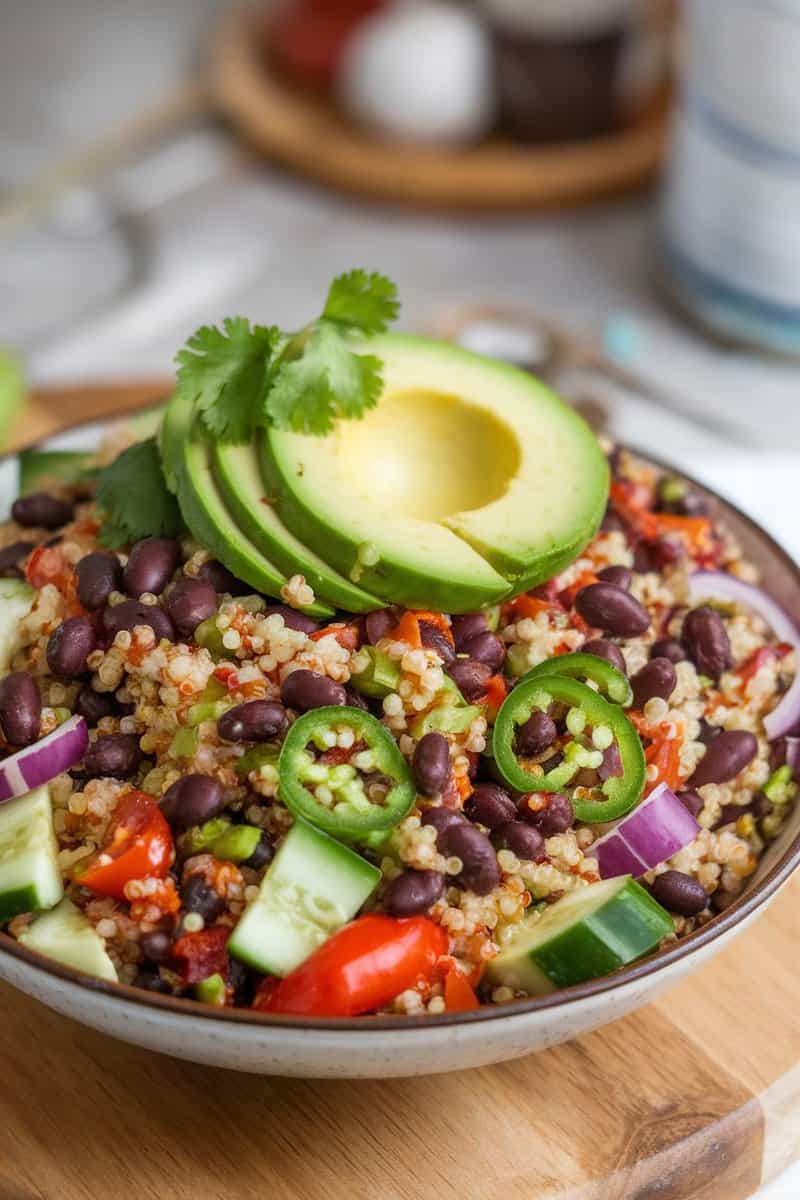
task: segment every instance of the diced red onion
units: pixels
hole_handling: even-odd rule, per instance
[[[14,798],[48,782],[80,761],[88,746],[88,726],[81,716],[73,716],[41,740],[11,755],[0,763],[0,803]]]
[[[695,839],[700,828],[696,820],[675,794],[662,782],[636,809],[590,847],[588,853],[597,858],[601,877],[608,878],[630,873],[636,879],[673,856]]]
[[[721,599],[735,602],[749,608],[763,618],[780,641],[791,644],[796,653],[800,654],[800,633],[794,620],[781,605],[761,589],[724,572],[700,571],[692,575],[689,580],[690,594],[693,602],[711,599]],[[764,727],[770,742],[791,730],[800,720],[800,671],[798,671],[789,689],[774,709],[764,718]]]

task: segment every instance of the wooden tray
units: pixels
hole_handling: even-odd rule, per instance
[[[664,145],[667,103],[663,99],[636,124],[610,137],[538,148],[495,139],[464,152],[444,152],[381,143],[342,119],[332,108],[286,85],[266,68],[261,50],[264,21],[263,4],[257,12],[247,8],[235,9],[223,22],[213,43],[210,70],[211,87],[219,107],[260,151],[323,183],[383,200],[470,210],[485,209],[508,210],[586,201],[637,187],[650,179],[659,163]]]
[[[795,877],[764,916],[704,970],[646,1009],[591,1035],[541,1054],[492,1068],[425,1079],[337,1083],[259,1078],[193,1065],[127,1046],[57,1015],[0,984],[0,1200],[100,1200],[133,1194],[140,1200],[232,1200],[261,1196],[274,1200],[500,1200],[742,1200],[800,1156],[800,983],[796,968],[800,877]],[[37,393],[17,432],[16,445],[61,428],[69,421],[110,416],[149,404],[165,395],[165,380]]]

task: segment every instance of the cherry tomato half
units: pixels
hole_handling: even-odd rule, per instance
[[[79,864],[73,877],[83,886],[99,894],[121,899],[125,898],[124,886],[131,880],[149,878],[165,878],[174,857],[174,844],[171,830],[154,797],[146,793],[134,790],[124,795],[119,802],[103,846],[85,865]]]

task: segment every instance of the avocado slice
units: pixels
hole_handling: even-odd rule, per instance
[[[369,612],[383,606],[383,601],[363,590],[331,567],[289,531],[265,495],[257,454],[253,446],[216,443],[212,452],[214,477],[232,516],[243,531],[277,568],[291,574],[302,573],[319,598],[349,612]]]
[[[291,531],[342,573],[385,599],[415,607],[434,607],[454,613],[469,611],[537,585],[572,561],[597,530],[605,508],[609,479],[608,464],[591,430],[579,416],[544,385],[525,372],[453,346],[410,335],[384,335],[356,347],[380,357],[384,365],[384,390],[379,405],[358,422],[341,421],[330,436],[319,438],[272,429],[261,439],[260,456],[264,481],[280,516]]]
[[[192,401],[175,394],[169,404],[163,421],[160,438],[161,455],[168,484],[175,493],[184,519],[193,536],[236,576],[253,586],[254,590],[278,598],[281,588],[287,581],[287,576],[279,572],[239,528],[228,511],[214,479],[211,467],[211,446],[195,420]],[[318,601],[303,610],[313,616],[330,617],[335,610]]]

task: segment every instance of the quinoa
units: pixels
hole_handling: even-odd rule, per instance
[[[123,777],[89,774],[80,763],[50,782],[53,823],[65,891],[99,935],[122,981],[181,995],[193,994],[178,949],[214,929],[235,930],[295,819],[281,798],[280,743],[302,712],[282,702],[286,682],[296,671],[310,672],[352,702],[352,687],[377,651],[397,670],[392,689],[366,700],[410,770],[426,731],[445,739],[449,769],[438,790],[417,791],[411,810],[380,840],[357,848],[380,871],[381,881],[366,905],[367,912],[391,911],[391,892],[410,872],[440,879],[436,897],[421,911],[444,932],[449,967],[466,978],[484,1004],[505,1004],[524,992],[487,983],[486,966],[517,937],[522,921],[532,928],[558,899],[599,882],[595,843],[608,826],[572,820],[557,832],[545,830],[539,851],[530,859],[508,848],[496,828],[471,820],[494,854],[493,874],[487,887],[467,887],[469,862],[442,847],[430,808],[469,813],[474,789],[496,781],[490,751],[496,710],[483,695],[468,700],[476,712],[462,724],[446,719],[464,705],[448,680],[448,664],[438,651],[411,637],[402,610],[374,648],[368,648],[363,619],[345,614],[317,628],[296,629],[288,611],[261,596],[220,594],[202,635],[159,639],[146,622],[122,631],[89,654],[85,679],[55,677],[48,663],[48,642],[62,622],[82,612],[75,590],[75,565],[96,546],[97,515],[91,502],[79,503],[58,544],[33,552],[24,567],[36,590],[31,609],[21,622],[12,668],[35,676],[42,698],[40,737],[54,731],[88,688],[107,703],[107,711],[91,723],[90,745],[118,735],[135,738],[139,756]],[[715,734],[741,730],[755,735],[756,753],[732,781],[697,786],[695,808],[699,831],[691,844],[641,877],[650,888],[669,871],[699,883],[706,900],[692,914],[671,911],[673,928],[664,945],[710,921],[739,894],[794,806],[798,783],[784,779],[779,796],[769,782],[776,766],[763,721],[789,687],[797,669],[795,656],[754,613],[728,602],[720,608],[730,649],[730,665],[714,680],[700,674],[688,654],[675,664],[675,683],[669,696],[651,696],[633,716],[648,757],[645,794],[661,782],[684,793]],[[689,575],[698,568],[723,570],[752,583],[758,575],[726,530],[709,514],[700,526],[672,523],[665,534],[636,526],[637,514],[658,515],[659,472],[624,452],[614,456],[615,483],[607,521],[589,545],[560,575],[489,614],[506,657],[497,677],[502,696],[530,669],[602,635],[579,614],[575,598],[609,566],[631,570],[630,594],[645,608],[650,622],[643,635],[614,638],[631,677],[649,663],[656,640],[680,637],[690,604]],[[106,855],[120,814],[135,794],[160,802],[180,780],[199,774],[220,787],[222,828],[249,827],[267,849],[250,861],[233,861],[196,845],[198,829],[174,827],[169,861],[161,874],[130,878],[119,895],[99,895],[81,882],[87,866]],[[318,752],[363,782],[365,797],[384,799],[389,786],[353,727],[344,720]],[[283,709],[285,730],[268,744],[222,737],[218,723],[224,712],[254,700]],[[445,976],[440,972],[388,1000],[383,1012],[435,1015],[447,1009]],[[167,608],[176,578],[198,579],[211,559],[210,551],[187,540],[181,547],[180,565],[162,593],[139,597],[145,607]],[[258,973],[239,964],[228,969],[226,1003],[249,1006],[264,984]],[[280,601],[290,609],[307,609],[317,598],[303,575],[293,575],[281,590]],[[9,522],[0,528],[0,547],[25,538],[44,543],[49,532],[24,530]],[[151,934],[167,933],[177,957],[153,957]],[[21,913],[6,924],[12,937],[24,934],[35,914]],[[338,796],[323,782],[313,794],[323,807],[334,808]],[[439,621],[441,637],[453,642],[448,614],[421,614]],[[548,797],[534,793],[526,816],[548,806]],[[112,591],[107,604],[112,609],[128,597]],[[668,775],[657,751],[670,749]]]

